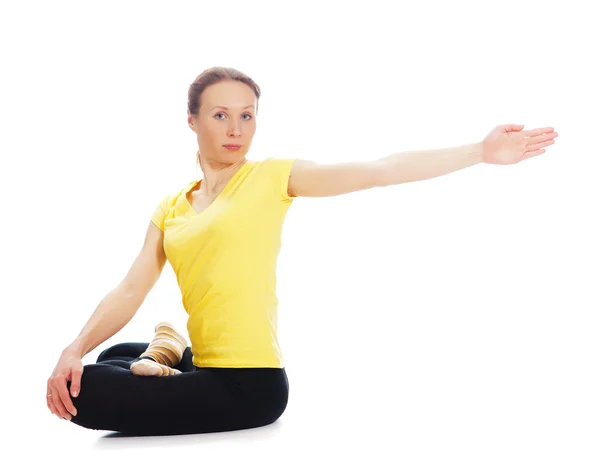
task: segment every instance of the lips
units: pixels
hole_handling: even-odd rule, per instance
[[[223,145],[226,149],[230,150],[235,151],[239,150],[241,147],[241,145]]]

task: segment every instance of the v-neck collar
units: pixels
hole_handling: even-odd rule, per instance
[[[200,179],[191,183],[191,184],[186,190],[184,195],[184,199],[187,206],[190,211],[192,216],[199,216],[203,214],[214,205],[215,202],[221,198],[231,187],[237,179],[242,173],[250,163],[250,161],[246,161],[234,174],[228,181],[225,186],[221,191],[215,198],[205,209],[198,213],[193,207],[189,200],[187,196],[189,192],[197,186],[200,185],[203,180],[204,179]]]

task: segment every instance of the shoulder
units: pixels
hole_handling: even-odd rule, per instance
[[[161,195],[160,202],[163,207],[167,208],[173,205],[177,201],[180,196],[184,195],[193,187],[197,180],[191,180],[183,186],[179,186],[174,188],[169,189]]]
[[[260,167],[263,172],[271,174],[277,176],[284,176],[289,174],[297,163],[302,162],[295,158],[283,158],[269,157],[263,160],[254,162],[255,165]]]
[[[259,161],[253,161],[258,170],[273,187],[278,193],[283,200],[287,202],[291,201],[293,197],[290,193],[288,186],[289,186],[289,180],[294,166],[298,160],[297,158],[283,157],[268,157]]]

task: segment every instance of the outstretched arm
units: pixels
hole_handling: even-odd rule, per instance
[[[288,186],[289,196],[323,197],[339,195],[375,187],[394,185],[437,177],[481,163],[506,165],[514,164],[545,152],[544,148],[552,144],[558,135],[552,127],[522,131],[524,126],[511,124],[498,126],[491,131],[482,142],[444,149],[402,152],[372,161],[326,165],[322,165],[312,161],[298,160],[293,165]]]
[[[456,147],[432,150],[410,151],[391,155],[376,161],[381,165],[381,185],[386,186],[429,179],[437,177],[469,167],[483,162],[482,143],[473,143]]]

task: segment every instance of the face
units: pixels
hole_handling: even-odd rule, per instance
[[[193,116],[188,112],[188,124],[197,135],[198,143],[201,159],[206,160],[212,164],[233,164],[245,157],[250,148],[256,129],[256,113],[257,99],[251,88],[242,82],[232,81],[223,81],[206,88],[201,95],[201,105],[198,116]],[[238,150],[230,150],[223,146],[229,144],[242,145]]]

